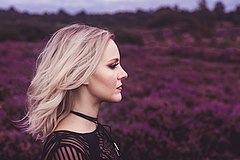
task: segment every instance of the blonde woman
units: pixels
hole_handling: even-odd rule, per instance
[[[42,159],[47,160],[89,160],[110,159],[108,160],[123,159],[118,147],[112,138],[110,133],[99,123],[97,118],[101,102],[119,102],[122,98],[121,92],[122,88],[122,82],[128,75],[123,69],[120,64],[120,56],[118,48],[113,39],[114,36],[109,31],[85,25],[73,24],[59,30],[51,37],[43,51],[41,53],[37,61],[37,68],[36,73],[28,89],[28,111],[25,123],[28,132],[33,136],[44,141],[44,145],[42,153]]]

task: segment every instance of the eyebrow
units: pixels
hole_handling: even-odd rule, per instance
[[[114,62],[118,62],[120,60],[118,58],[114,58],[110,60],[109,61],[109,62],[114,61]]]

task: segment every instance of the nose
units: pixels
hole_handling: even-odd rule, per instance
[[[118,75],[118,79],[121,80],[123,80],[127,78],[128,76],[127,72],[120,66],[120,71]]]

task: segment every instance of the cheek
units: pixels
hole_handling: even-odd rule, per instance
[[[95,73],[93,77],[94,80],[96,85],[97,85],[99,89],[100,89],[100,88],[104,90],[105,89],[115,89],[117,84],[117,77],[114,71],[104,70],[97,70],[99,71]]]
[[[109,73],[105,73],[107,72],[100,74],[97,78],[98,81],[103,85],[108,88],[111,87],[112,89],[112,87],[116,88],[116,84],[117,86],[116,81],[116,76],[112,73],[113,74]]]

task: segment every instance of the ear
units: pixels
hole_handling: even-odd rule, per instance
[[[89,83],[89,79],[86,79],[83,83],[82,85],[88,85]]]

